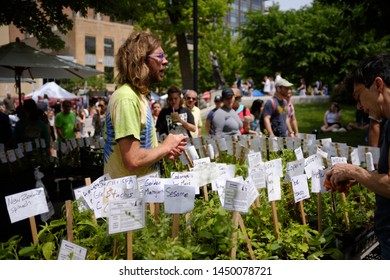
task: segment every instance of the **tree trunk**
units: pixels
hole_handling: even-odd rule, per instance
[[[187,46],[187,42],[186,37],[184,33],[180,33],[182,34],[176,34],[176,38],[178,51],[179,55],[179,62],[180,70],[182,77],[182,83],[183,89],[192,89],[194,88],[194,84],[192,70],[192,64],[190,58],[190,53]]]

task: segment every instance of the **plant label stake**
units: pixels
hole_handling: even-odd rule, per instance
[[[173,214],[173,218],[172,231],[172,237],[174,240],[177,236],[178,238],[179,232],[180,215],[181,214]]]
[[[274,223],[274,227],[276,238],[278,239],[280,238],[279,231],[278,220],[276,204],[275,200],[280,200],[281,198],[280,183],[280,179],[279,175],[275,174],[275,172],[272,172],[266,175],[266,177],[268,199],[271,203],[272,215]]]
[[[218,139],[216,139],[215,142],[217,150],[217,153],[216,158],[218,157],[219,159],[220,157],[223,162],[224,160],[224,158],[222,153],[221,152],[221,151]]]
[[[35,218],[35,216],[31,216],[30,218],[29,216],[29,221],[32,234],[33,244],[36,245],[38,244],[38,239],[37,228]]]
[[[38,241],[37,229],[35,219],[35,215],[46,213],[49,211],[46,199],[45,192],[43,187],[38,187],[40,188],[36,188],[22,192],[6,196],[5,199],[9,216],[12,224],[13,223],[29,218],[29,221],[32,234],[32,238],[35,245]]]
[[[185,214],[192,211],[194,207],[195,195],[195,189],[193,186],[177,185],[164,185],[164,201],[165,213],[173,214],[172,239],[178,237],[179,231],[180,214]]]
[[[231,150],[233,150],[232,155],[233,153],[233,163],[236,164],[236,143],[237,145],[235,138],[232,138],[232,145],[233,149]]]
[[[277,210],[276,203],[275,201],[271,201],[271,206],[273,219],[274,223],[274,227],[276,238],[277,239],[281,238],[280,237],[279,229],[278,225],[278,221]]]
[[[266,157],[269,162],[270,159],[270,147],[269,149],[270,145],[270,138],[268,137],[264,140],[266,140]]]
[[[133,260],[133,240],[132,231],[128,231],[126,234],[127,248],[127,259],[129,260]]]
[[[318,217],[318,231],[321,235],[322,231],[322,207],[321,200],[322,202],[321,192],[320,192],[318,193],[317,194],[317,207],[318,211],[317,209]]]
[[[232,242],[231,258],[231,259],[235,259],[236,258],[237,248],[237,242],[238,230],[237,232],[239,220],[239,215],[240,215],[238,211],[233,211],[233,225]]]
[[[73,224],[72,207],[71,200],[66,200],[65,205],[66,203],[66,216],[67,234],[67,239],[69,242],[73,242],[74,238],[73,233]]]
[[[246,231],[246,228],[243,220],[240,214],[238,212],[238,222],[247,244],[247,247],[252,260],[255,260],[256,258],[252,248],[251,242],[249,237]]]

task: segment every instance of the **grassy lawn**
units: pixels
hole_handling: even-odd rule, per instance
[[[299,130],[302,133],[312,133],[313,129],[317,129],[319,132],[323,122],[323,117],[326,110],[328,109],[329,105],[328,103],[307,103],[303,104],[294,104]],[[350,146],[356,147],[359,145],[366,145],[365,142],[366,132],[359,130],[353,130],[346,132],[335,132],[319,133],[317,137],[319,139],[327,138],[331,138],[333,142],[344,143]],[[342,124],[344,127],[350,122],[355,122],[355,114],[356,106],[352,105],[341,105],[342,113],[343,115]]]

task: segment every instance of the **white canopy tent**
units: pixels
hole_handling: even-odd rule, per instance
[[[44,97],[45,93],[47,95],[50,100],[57,99],[62,99],[60,100],[69,99],[79,99],[80,97],[72,93],[71,93],[64,89],[54,82],[50,82],[46,83],[42,86],[38,88],[33,92],[24,96],[27,98],[31,98],[37,102],[39,96]]]

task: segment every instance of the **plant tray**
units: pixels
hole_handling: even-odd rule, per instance
[[[375,236],[373,228],[370,229],[365,231],[358,235],[354,238],[354,242],[349,246],[348,246],[344,252],[345,256],[345,259],[356,260],[361,260],[363,259],[374,250],[379,246],[376,236]]]

